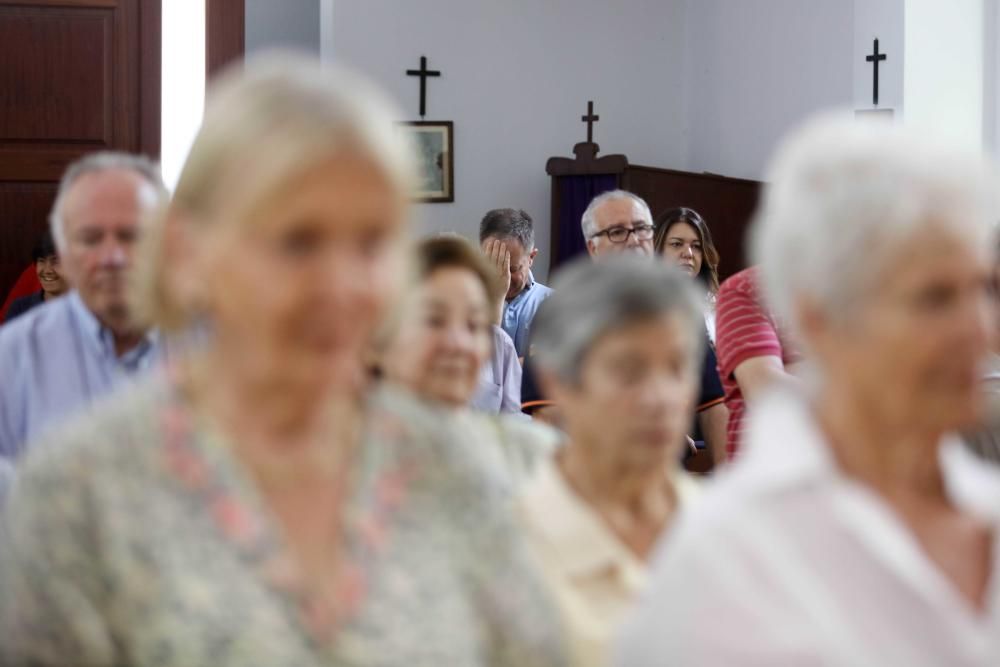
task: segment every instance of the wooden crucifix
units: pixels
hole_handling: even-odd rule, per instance
[[[866,56],[866,61],[873,63],[874,70],[873,77],[873,106],[878,106],[879,82],[879,62],[887,60],[887,54],[879,54],[879,41],[876,37],[874,40],[874,53]]]
[[[586,122],[587,124],[587,143],[593,143],[593,124],[601,119],[599,116],[594,114],[593,105],[593,101],[588,101],[588,110],[587,115],[581,117],[581,121]]]
[[[406,70],[407,76],[418,76],[420,79],[420,91],[419,114],[422,119],[425,116],[426,106],[426,81],[428,77],[437,77],[441,76],[441,71],[427,70],[427,60],[426,56],[421,56],[420,61],[420,70]]]

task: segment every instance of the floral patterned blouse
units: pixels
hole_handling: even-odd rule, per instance
[[[366,430],[345,512],[344,557],[335,604],[323,603],[299,577],[271,517],[245,471],[199,421],[174,385],[161,377],[106,405],[49,443],[34,448],[23,463],[5,508],[7,537],[0,543],[0,664],[186,667],[356,665],[404,666],[563,665],[563,635],[514,524],[508,482],[498,481],[467,428],[399,393],[384,389],[372,393],[367,409]]]

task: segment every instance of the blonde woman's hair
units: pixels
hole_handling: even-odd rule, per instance
[[[254,211],[307,170],[341,154],[361,155],[377,164],[401,200],[407,198],[414,180],[412,148],[397,127],[398,114],[393,104],[368,81],[356,75],[303,56],[271,53],[249,59],[243,67],[225,72],[210,89],[203,124],[190,151],[169,207],[161,207],[142,239],[132,293],[133,308],[140,323],[177,331],[191,324],[197,313],[171,293],[165,278],[171,267],[164,251],[165,229],[172,210],[181,213],[193,227],[245,223]]]

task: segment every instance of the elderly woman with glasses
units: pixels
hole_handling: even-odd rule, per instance
[[[701,311],[695,291],[686,275],[661,263],[619,257],[599,264],[583,258],[559,274],[552,294],[535,318],[532,342],[538,380],[559,405],[564,419],[565,443],[555,456],[543,462],[519,502],[526,530],[543,563],[550,590],[556,595],[573,648],[574,665],[607,665],[607,645],[624,612],[644,586],[647,562],[659,537],[698,491],[695,481],[681,470],[679,461],[698,392],[703,327]]]
[[[0,558],[0,664],[165,666],[322,665],[560,665],[561,641],[506,502],[464,439],[407,396],[369,386],[362,355],[404,276],[407,205],[412,181],[411,154],[394,126],[395,111],[365,81],[306,60],[280,58],[253,62],[218,82],[172,201],[144,238],[136,305],[164,331],[199,330],[201,339],[160,378],[119,398],[37,448],[25,460],[7,503],[8,533]]]
[[[753,405],[744,455],[678,526],[660,550],[650,588],[624,634],[618,665],[916,665],[982,666],[1000,664],[1000,543],[1000,480],[963,446],[953,433],[976,422],[981,406],[979,367],[986,357],[993,319],[990,279],[996,206],[994,172],[979,156],[932,142],[903,128],[825,117],[796,132],[778,152],[754,227],[754,248],[768,302],[796,334],[810,362],[800,390],[780,389]]]

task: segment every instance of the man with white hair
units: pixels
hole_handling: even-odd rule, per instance
[[[115,152],[100,152],[85,157],[69,166],[61,182],[49,220],[65,273],[73,290],[64,298],[39,307],[0,330],[0,438],[0,457],[15,459],[32,439],[122,384],[124,380],[152,366],[162,356],[162,346],[155,332],[134,325],[125,292],[143,217],[167,196],[157,167],[145,157]]]
[[[603,257],[624,254],[632,254],[642,256],[653,256],[654,225],[649,207],[642,198],[630,192],[620,189],[603,193],[595,197],[590,203],[582,216],[581,225],[588,252],[592,258],[599,260]]]
[[[590,256],[595,261],[625,255],[652,259],[654,231],[651,212],[645,200],[631,192],[619,189],[600,194],[592,199],[581,218],[581,226]],[[726,413],[723,404],[724,392],[717,373],[717,361],[706,331],[702,366],[701,389],[696,411],[702,438],[713,452],[724,448]],[[527,362],[522,377],[522,410],[535,414],[539,411],[546,411],[552,416],[545,419],[559,425],[558,407],[541,391],[535,380],[531,363]]]

